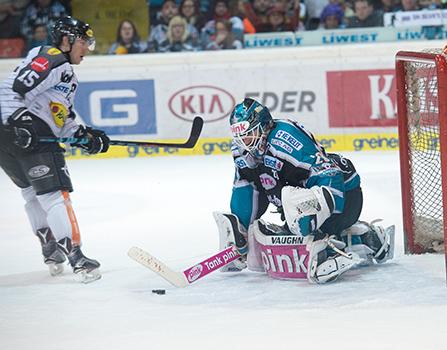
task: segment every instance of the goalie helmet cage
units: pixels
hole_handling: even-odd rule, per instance
[[[418,52],[398,52],[396,56],[396,78],[400,160],[404,237],[406,254],[411,253],[419,254],[428,252],[445,251],[447,268],[447,148],[447,61],[441,49]]]

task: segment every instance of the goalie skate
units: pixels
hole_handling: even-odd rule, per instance
[[[234,245],[242,256],[238,259],[228,264],[220,269],[221,272],[239,272],[247,267],[246,260],[246,256],[248,249],[245,230],[240,224],[238,218],[233,214],[226,214],[218,212],[214,212],[213,215],[219,230],[219,246],[221,250]]]
[[[376,224],[379,220],[374,220],[369,224],[365,222],[359,221],[349,228],[342,232],[342,236],[347,242],[346,252],[353,252],[359,255],[363,260],[362,265],[369,265],[375,262],[380,264],[392,259],[394,257],[395,239],[395,225],[384,228]]]

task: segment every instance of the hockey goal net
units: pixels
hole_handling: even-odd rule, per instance
[[[447,62],[443,51],[439,49],[420,52],[399,52],[396,56],[396,73],[398,117],[400,151],[403,221],[406,253],[445,252],[447,247],[447,104]]]

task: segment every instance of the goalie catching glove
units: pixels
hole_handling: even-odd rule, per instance
[[[281,192],[282,202],[285,218],[291,232],[298,235],[306,236],[312,233],[318,229],[332,213],[335,205],[333,197],[328,188],[324,186],[314,186],[310,189],[288,186],[284,186]]]
[[[88,141],[85,143],[81,141],[69,144],[72,146],[75,146],[84,149],[87,153],[91,154],[104,153],[108,151],[110,139],[102,130],[94,129],[90,127],[85,127],[81,125],[74,135],[75,138],[84,139]]]

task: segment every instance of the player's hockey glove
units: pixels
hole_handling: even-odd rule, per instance
[[[29,151],[33,150],[37,143],[37,134],[33,126],[33,115],[25,108],[20,108],[13,114],[9,117],[8,122],[9,125],[4,128],[10,141],[16,146],[20,149],[25,151]]]
[[[87,153],[91,154],[104,153],[108,151],[110,139],[102,130],[94,129],[90,127],[85,127],[81,125],[74,135],[75,138],[79,138],[81,140],[87,140],[86,144],[81,141],[79,141],[71,144],[71,146],[75,146],[84,149]]]

